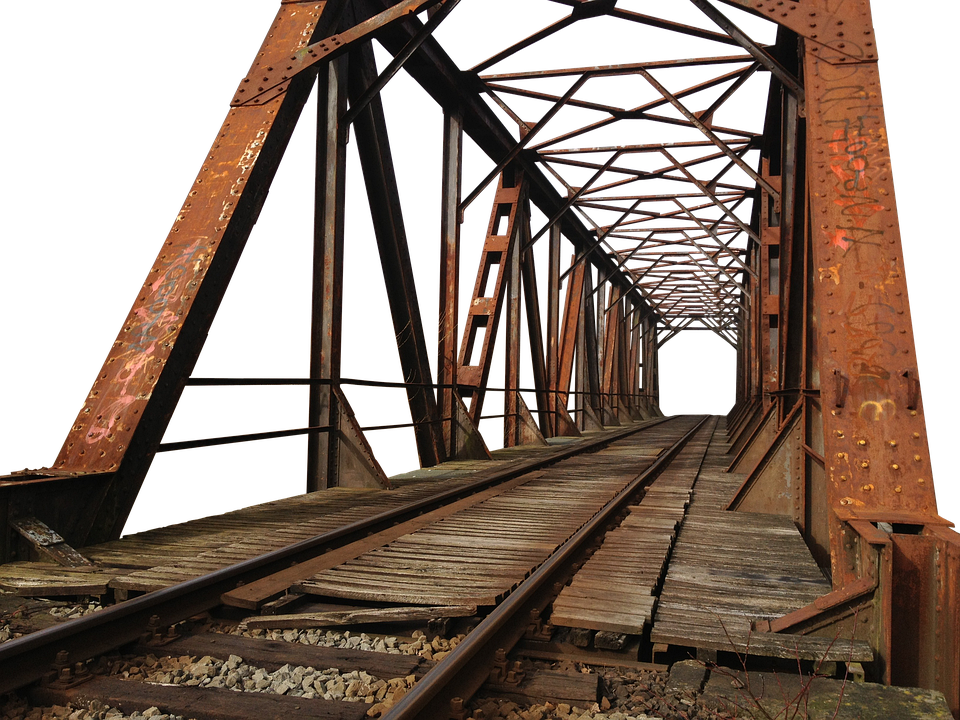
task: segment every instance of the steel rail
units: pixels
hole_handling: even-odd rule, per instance
[[[512,644],[504,641],[503,634],[522,635],[530,621],[530,606],[542,588],[549,587],[550,582],[602,527],[613,518],[632,497],[635,491],[659,475],[710,418],[705,415],[699,422],[607,504],[589,521],[565,542],[447,655],[444,660],[432,669],[384,716],[384,720],[409,720],[428,718],[446,720],[450,717],[449,702],[455,697],[467,697],[477,690],[490,666],[495,652]],[[459,685],[467,672],[482,679],[474,687]]]
[[[60,651],[68,652],[70,662],[80,662],[110,651],[137,640],[152,626],[168,626],[219,605],[222,594],[244,584],[290,567],[334,547],[340,547],[444,505],[527,473],[579,454],[594,451],[608,444],[677,418],[669,417],[644,422],[583,443],[578,443],[546,458],[521,460],[483,479],[390,509],[285,547],[190,580],[125,601],[92,614],[0,644],[0,695],[22,687],[40,679],[53,668]]]

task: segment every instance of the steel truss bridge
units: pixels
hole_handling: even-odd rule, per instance
[[[515,43],[489,38],[489,58],[465,68],[434,37],[448,15],[466,11],[471,0],[283,0],[198,174],[58,454],[49,467],[15,473],[0,479],[0,509],[8,523],[35,517],[77,548],[118,538],[156,453],[292,435],[308,436],[307,492],[336,487],[391,487],[347,401],[353,385],[404,389],[421,467],[490,457],[479,420],[501,417],[506,448],[659,417],[658,349],[683,331],[711,332],[736,349],[736,403],[727,417],[731,469],[746,476],[728,509],[790,516],[833,588],[791,626],[827,638],[860,622],[878,658],[871,671],[881,682],[940,689],[957,715],[960,689],[960,536],[937,514],[869,1],[691,0],[673,5],[610,0],[546,1],[542,29]],[[314,87],[319,88],[310,368],[303,378],[202,378],[191,373],[290,139]],[[402,68],[444,112],[438,319],[422,317],[398,185],[380,92]],[[400,384],[354,377],[341,364],[341,345],[353,339],[343,320],[347,140],[352,137],[359,155],[403,376]],[[164,444],[163,435],[186,386],[301,385],[309,389],[309,413],[302,428]],[[495,190],[478,267],[460,267],[463,213],[490,187]],[[597,28],[661,36],[661,45],[616,46],[616,63],[579,64],[577,47],[597,43]],[[479,184],[465,183],[462,162],[466,137],[492,162]],[[7,532],[0,543],[2,560],[14,558],[17,535]],[[497,344],[503,349],[505,375],[491,378]],[[378,68],[373,40],[393,58]],[[503,410],[484,401],[492,393],[504,396]]]

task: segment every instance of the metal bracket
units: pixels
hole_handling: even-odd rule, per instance
[[[843,408],[845,403],[849,385],[846,379],[838,369],[835,369],[833,374],[835,382],[835,406],[838,408]]]
[[[147,631],[140,636],[140,644],[160,647],[169,644],[180,638],[180,634],[176,632],[174,626],[168,626],[165,636],[161,632],[160,618],[156,615],[152,615],[148,623]]]
[[[508,671],[504,680],[504,684],[509,685],[518,686],[526,676],[522,660],[515,660],[510,670]]]
[[[382,28],[439,2],[441,0],[404,0],[396,5],[341,33],[332,35],[320,41],[295,50],[287,60],[262,69],[255,69],[242,80],[230,106],[235,107],[263,105],[285,92],[292,78],[323,60],[329,60],[341,54],[354,44]]]
[[[507,668],[508,664],[505,650],[501,648],[497,650],[495,654],[493,666],[490,671],[488,678],[488,682],[493,683],[501,683],[505,681],[508,672]]]
[[[553,635],[555,627],[543,621],[539,609],[534,608],[530,612],[530,622],[523,638],[531,640],[549,641]]]
[[[64,538],[40,520],[34,517],[26,517],[8,521],[9,525],[28,541],[34,549],[42,555],[47,556],[60,565],[74,569],[91,570],[95,568],[94,564],[65,542]]]
[[[919,403],[920,386],[918,377],[915,372],[907,371],[903,371],[901,375],[905,382],[907,387],[906,394],[906,408],[909,410],[916,410]]]
[[[84,662],[70,663],[68,651],[59,651],[52,669],[44,679],[44,683],[49,687],[64,690],[72,688],[92,680],[94,676]]]

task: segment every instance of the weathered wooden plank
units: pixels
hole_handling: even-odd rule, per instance
[[[481,593],[472,591],[430,587],[425,585],[377,590],[372,587],[359,587],[347,586],[334,582],[328,583],[313,580],[293,585],[295,591],[330,597],[391,603],[431,605],[446,604],[452,605],[465,604],[474,604],[480,606],[494,606],[502,595],[495,591]]]
[[[732,632],[727,636],[722,633],[717,634],[689,632],[680,625],[666,625],[662,630],[657,622],[651,635],[652,641],[683,645],[692,645],[716,650],[745,653],[756,656],[831,662],[840,661],[868,662],[873,660],[873,653],[868,643],[864,641],[768,633],[747,633]]]
[[[582,628],[589,630],[607,631],[637,635],[642,634],[645,626],[649,621],[649,614],[637,614],[617,613],[606,609],[601,613],[585,609],[563,607],[559,610],[555,610],[551,615],[551,623],[558,626]]]
[[[537,549],[549,552],[555,547],[555,543],[539,541],[527,542],[520,540],[511,540],[494,537],[463,537],[441,534],[425,534],[417,536],[419,540],[434,543],[438,546],[463,548],[475,550],[484,549],[511,549],[528,550]]]
[[[653,554],[636,557],[628,557],[604,554],[604,555],[586,563],[577,574],[583,577],[606,577],[612,580],[618,577],[631,577],[653,575],[660,577],[666,560],[665,553],[661,552],[658,556]]]
[[[415,562],[419,561],[443,563],[448,562],[454,563],[463,561],[463,552],[459,549],[439,548],[431,546],[391,543],[390,545],[377,550],[376,557],[388,560],[406,561]],[[498,567],[510,562],[526,562],[530,559],[538,557],[539,553],[498,552],[490,551],[471,558],[471,563],[479,566],[488,565]]]
[[[262,616],[246,618],[242,623],[249,629],[281,629],[294,628],[298,629],[350,625],[420,621],[443,617],[469,617],[476,614],[478,608],[474,605],[458,605],[456,606],[409,606],[382,608],[357,608],[349,610]]]
[[[518,686],[499,683],[487,682],[481,690],[526,705],[536,703],[542,704],[548,702],[555,704],[564,703],[583,707],[587,707],[598,701],[600,690],[600,675],[596,673],[588,673],[566,672],[541,668],[531,668],[529,674]]]
[[[608,600],[612,603],[620,604],[633,602],[639,598],[648,597],[652,599],[649,588],[641,585],[631,586],[625,584],[615,585],[609,588],[601,588],[591,584],[573,584],[564,589],[564,601],[574,598],[592,600]]]
[[[644,592],[648,592],[657,585],[659,577],[657,573],[652,572],[648,573],[621,574],[614,578],[608,576],[603,573],[589,573],[578,576],[578,580],[568,587],[578,587],[598,586],[602,588],[608,588],[612,591],[625,588],[631,591],[638,591],[642,588]]]
[[[649,617],[657,600],[651,595],[639,592],[630,597],[622,594],[614,598],[610,598],[602,606],[598,606],[596,597],[579,597],[574,594],[568,594],[562,600],[558,599],[554,604],[553,613],[564,613],[577,610],[588,614],[592,613],[599,617],[603,617],[609,614],[616,615],[641,615]]]
[[[746,567],[733,561],[727,561],[718,558],[710,569],[690,564],[675,564],[672,557],[670,569],[674,579],[680,582],[688,581],[694,583],[701,582],[723,584],[734,578],[748,579],[761,584],[766,583],[780,585],[787,583],[795,584],[799,587],[830,587],[820,575],[794,572],[789,575],[774,569],[770,572],[764,573],[760,567]]]
[[[81,595],[101,595],[107,592],[107,583],[75,580],[39,579],[23,580],[6,579],[0,580],[0,588],[20,596],[28,596],[55,597]]]
[[[315,718],[319,720],[363,720],[369,707],[364,703],[349,703],[262,693],[242,693],[224,689],[151,684],[108,677],[97,677],[90,681],[65,691],[57,691],[49,687],[36,689],[31,696],[34,702],[48,705],[85,704],[98,700],[127,714],[156,707],[164,714],[178,715],[199,720],[246,720],[250,718],[277,719]]]
[[[448,571],[455,574],[476,575],[486,575],[505,569],[511,572],[522,569],[529,569],[528,563],[503,559],[493,562],[471,562],[465,565],[462,558],[449,557],[441,559],[391,555],[380,553],[371,553],[348,563],[341,567],[362,568],[377,568],[382,571],[389,569],[401,571],[433,572],[440,574]]]
[[[527,565],[514,565],[510,567],[501,567],[494,573],[465,564],[459,566],[449,565],[423,565],[415,567],[402,567],[380,566],[373,564],[358,564],[352,562],[333,569],[325,575],[328,579],[335,577],[345,582],[370,582],[378,584],[415,583],[427,582],[448,585],[459,585],[488,587],[498,579],[524,578],[529,570]]]
[[[523,572],[516,574],[511,578],[505,575],[499,575],[486,578],[478,576],[446,577],[425,578],[418,576],[401,576],[393,574],[387,574],[376,576],[363,572],[353,573],[342,571],[338,568],[315,578],[298,584],[297,587],[317,586],[323,584],[330,586],[340,585],[358,590],[367,590],[374,595],[387,586],[392,590],[411,589],[428,592],[431,587],[443,592],[449,592],[461,589],[468,592],[480,591],[485,593],[497,588],[519,582],[524,576]],[[449,604],[447,603],[425,603],[429,604]]]

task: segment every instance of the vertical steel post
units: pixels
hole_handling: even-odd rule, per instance
[[[567,285],[563,323],[558,344],[556,380],[555,411],[554,418],[558,434],[575,434],[582,425],[583,417],[582,392],[586,386],[580,370],[585,367],[582,362],[585,353],[581,329],[581,319],[584,304],[583,291],[585,273],[585,263],[576,263],[575,255],[571,260],[572,270]],[[574,369],[575,357],[577,372],[575,387],[576,428],[572,427],[566,415],[568,404],[568,394]],[[561,411],[565,415],[561,419]]]
[[[550,393],[548,389],[546,363],[544,355],[543,338],[536,269],[532,247],[525,251],[520,259],[523,290],[524,308],[525,308],[534,384],[537,400],[538,421],[542,434],[548,437],[552,436],[550,421],[549,402]],[[526,221],[523,226],[521,236],[524,240],[519,247],[523,247],[529,240],[529,202],[527,202],[525,212]]]
[[[407,393],[421,466],[425,467],[435,465],[444,459],[442,437],[435,396],[433,392],[425,339],[404,226],[398,188],[381,100],[378,95],[357,116],[354,127],[374,227],[405,381],[409,383]],[[350,77],[349,90],[352,103],[359,99],[377,77],[371,44],[366,43],[350,54]]]
[[[657,322],[655,317],[650,316],[644,320],[642,340],[643,360],[643,386],[644,398],[652,413],[659,413],[659,392],[657,367],[658,353]]]
[[[558,349],[559,338],[560,272],[560,225],[556,223],[549,229],[548,265],[546,367],[547,375],[549,418],[550,436],[558,435],[559,419],[557,415],[559,380]]]
[[[336,425],[339,414],[338,402],[332,388],[340,376],[343,263],[343,246],[346,150],[340,131],[340,120],[346,105],[346,57],[330,62],[319,75],[316,163],[310,379],[329,379],[331,384],[310,385],[308,423],[311,427]],[[336,433],[315,433],[308,437],[307,479],[306,488],[310,492],[338,485],[338,458],[339,444]]]
[[[454,457],[457,453],[454,421],[457,411],[455,396],[457,380],[460,225],[459,208],[461,191],[462,143],[463,136],[462,117],[458,111],[444,113],[443,156],[441,191],[441,216],[439,326],[438,360],[437,366],[439,409],[442,420],[443,437],[446,457]]]
[[[514,242],[507,253],[506,264],[505,360],[504,424],[504,447],[512,447],[519,444],[520,412],[519,404],[521,331],[520,284],[520,242]],[[527,221],[525,202],[521,199],[518,220],[523,228]]]
[[[602,297],[599,304],[598,321],[603,320],[602,331],[603,340],[602,357],[601,393],[602,407],[602,420],[604,425],[619,425],[618,379],[618,329],[620,322],[620,289],[611,283],[608,293],[607,311],[603,308]]]
[[[600,382],[598,329],[596,325],[596,314],[594,310],[592,268],[588,265],[586,269],[582,294],[584,305],[580,317],[584,341],[583,359],[585,364],[587,391],[585,412],[592,411],[599,415],[602,407],[602,398],[600,392]]]

